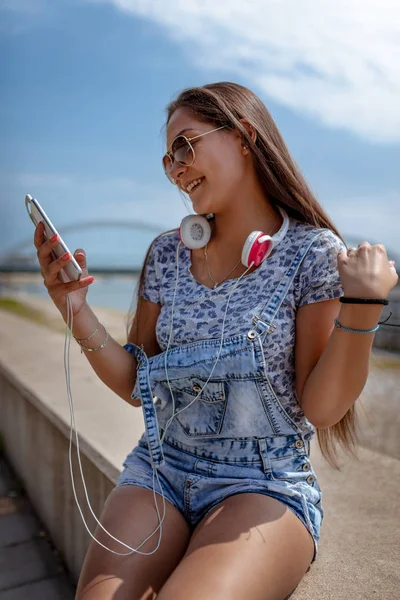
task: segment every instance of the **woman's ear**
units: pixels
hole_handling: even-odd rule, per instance
[[[247,118],[243,118],[239,120],[245,129],[246,129],[247,133],[251,138],[254,144],[256,142],[257,138],[257,133],[255,129],[252,125],[248,120]],[[243,140],[243,145],[246,146],[246,140]]]

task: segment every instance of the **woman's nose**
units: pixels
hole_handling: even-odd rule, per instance
[[[186,171],[188,167],[182,165],[176,161],[174,161],[171,167],[169,174],[170,178],[172,178],[177,184],[179,180],[179,179]]]

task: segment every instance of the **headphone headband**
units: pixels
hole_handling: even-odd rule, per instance
[[[289,224],[289,218],[286,212],[280,207],[278,207],[283,219],[282,225],[277,233],[272,236],[270,236],[261,231],[252,231],[247,238],[243,247],[241,260],[243,265],[249,267],[253,262],[253,266],[258,266],[266,258],[270,255],[273,250],[285,236],[288,230]],[[201,215],[188,215],[182,221],[179,230],[179,235],[183,244],[190,249],[199,249],[206,246],[211,236],[211,227],[209,222],[215,216],[210,213],[205,216]]]

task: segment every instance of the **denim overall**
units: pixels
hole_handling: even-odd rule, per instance
[[[167,352],[167,367],[169,383],[175,400],[175,416],[167,427],[168,421],[172,416],[173,404],[165,370],[166,351],[148,358],[142,347],[129,343],[124,347],[136,357],[138,364],[137,377],[132,397],[141,399],[145,425],[145,431],[137,446],[126,458],[117,486],[132,484],[153,490],[153,468],[156,468],[164,496],[177,507],[193,527],[214,507],[229,496],[240,493],[261,493],[278,499],[298,516],[311,534],[315,547],[313,562],[317,555],[317,547],[324,510],[321,505],[321,493],[309,457],[309,440],[289,416],[276,396],[266,373],[263,345],[268,344],[268,334],[275,327],[274,319],[291,285],[305,254],[318,234],[312,231],[298,250],[291,264],[266,304],[254,315],[247,331],[224,339],[221,346],[220,338],[206,339],[173,347]],[[205,389],[201,391],[215,365]]]

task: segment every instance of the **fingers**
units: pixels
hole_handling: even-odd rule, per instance
[[[57,289],[56,295],[62,296],[73,291],[89,285],[94,281],[94,277],[87,277],[86,256],[84,250],[80,249],[75,252],[75,258],[82,269],[83,276],[78,282],[69,282],[60,284],[60,280],[59,276],[60,272],[68,263],[71,259],[71,254],[68,252],[56,259],[53,259],[52,252],[59,242],[59,236],[56,235],[46,240],[43,222],[40,222],[35,229],[34,240],[34,244],[37,249],[37,254],[45,286],[53,297],[52,290]]]
[[[77,261],[81,267],[86,267],[86,256],[84,252],[82,250],[78,249],[74,252],[74,256]]]
[[[44,285],[48,288],[55,283],[61,282],[58,276],[61,270],[68,264],[71,259],[71,253],[66,253],[55,260],[51,260],[50,264],[46,268],[42,270],[42,274],[44,279]]]
[[[62,300],[65,295],[88,286],[92,284],[95,278],[89,275],[88,277],[82,278],[78,281],[69,282],[65,283],[60,283],[60,279],[56,279],[55,283],[45,284],[51,297],[56,304]]]
[[[86,266],[86,257],[83,251],[75,253],[75,257],[79,265],[82,269],[82,276],[80,280],[76,282],[67,282],[63,287],[59,287],[62,280],[59,276],[62,269],[70,262],[72,257],[70,253],[68,252],[50,263],[44,273],[44,283],[49,292],[55,288],[61,290],[62,294],[71,292],[91,284],[94,280],[94,278],[89,276]],[[69,286],[66,289],[65,286]]]
[[[43,222],[40,222],[36,228],[34,236],[34,243],[37,250],[37,254],[38,260],[42,270],[42,274],[46,271],[47,267],[52,263],[53,259],[51,255],[52,250],[56,247],[59,241],[58,236],[54,236],[46,241]]]
[[[41,245],[45,242],[44,228],[43,221],[39,222],[35,229],[34,238],[34,244],[37,249],[39,249]]]
[[[82,270],[83,275],[87,275],[87,268],[86,255],[83,249],[77,249],[74,253],[74,257],[75,259],[78,263]]]
[[[85,253],[79,250],[76,250],[74,253],[74,257],[76,261],[77,261],[79,265],[83,270],[86,269],[86,257]]]
[[[367,254],[372,251],[375,253],[383,255],[387,255],[385,246],[383,244],[379,244],[371,245],[368,241],[364,241],[359,244],[357,248],[351,247],[346,251],[339,253],[343,259],[345,256],[362,256]]]
[[[357,248],[352,247],[338,254],[338,266],[340,269],[345,268],[352,268],[356,274],[362,268],[369,277],[380,272],[384,272],[387,267],[391,275],[397,277],[397,271],[395,267],[395,261],[388,259],[386,249],[383,244],[379,244],[371,245],[368,241],[364,241],[359,244]]]
[[[45,279],[45,286],[49,289],[55,286],[59,287],[60,281],[64,282],[59,276],[62,269],[71,261],[72,255],[68,252],[52,262],[47,269]],[[95,278],[88,276],[88,272],[86,266],[86,254],[82,251],[77,251],[73,254],[75,259],[78,263],[82,270],[82,275],[79,281],[65,283],[68,288],[67,293],[71,292],[93,282]],[[65,293],[65,287],[59,289],[64,289]]]
[[[364,264],[375,265],[377,269],[382,267],[388,263],[390,268],[388,269],[396,271],[394,265],[394,261],[389,261],[387,256],[386,247],[382,244],[371,245],[368,241],[363,241],[356,247],[351,247],[343,251],[338,254],[338,265],[352,265],[354,266]]]
[[[362,241],[364,242],[359,243],[357,247],[356,251],[368,250],[372,247],[370,243],[366,241]]]

